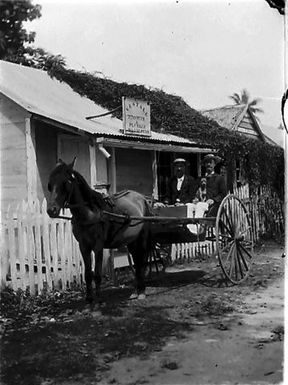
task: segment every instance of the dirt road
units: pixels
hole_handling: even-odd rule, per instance
[[[55,293],[53,297],[31,300],[5,294],[2,299],[2,384],[46,385],[51,384],[59,385],[114,384],[118,385],[155,384],[272,384],[282,382],[284,319],[284,260],[281,256],[283,251],[279,245],[267,243],[257,251],[251,277],[238,287],[217,287],[215,261],[211,260],[176,266],[168,269],[166,273],[149,281],[147,298],[143,301],[128,300],[132,289],[127,283],[120,288],[106,288],[103,293],[104,302],[100,307],[86,308],[83,299],[83,293],[74,291],[62,295]]]

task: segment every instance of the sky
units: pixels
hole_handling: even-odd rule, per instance
[[[229,96],[246,88],[253,98],[261,98],[260,106],[265,112],[259,116],[263,131],[278,142],[282,142],[282,132],[278,128],[281,121],[280,101],[285,89],[284,84],[284,17],[270,7],[265,0],[190,0],[182,1],[158,0],[152,1],[126,0],[89,0],[33,0],[33,4],[40,4],[42,8],[42,17],[27,24],[26,28],[36,32],[35,46],[40,47],[54,54],[60,54],[65,57],[68,67],[89,72],[101,73],[115,81],[140,84],[150,87],[161,89],[165,92],[181,96],[191,107],[199,110],[219,107],[233,103]]]

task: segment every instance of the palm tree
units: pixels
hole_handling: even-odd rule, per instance
[[[261,100],[260,98],[256,98],[251,100],[249,92],[245,89],[243,89],[240,94],[238,93],[234,93],[233,95],[229,96],[236,104],[241,104],[248,105],[248,106],[253,114],[255,115],[257,113],[262,113],[264,112],[261,108],[257,107],[257,105]]]

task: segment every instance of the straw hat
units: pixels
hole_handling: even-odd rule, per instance
[[[173,163],[173,164],[180,163],[184,163],[185,165],[186,161],[184,158],[178,158],[174,160]]]
[[[222,160],[221,159],[219,156],[212,154],[207,154],[206,156],[205,154],[203,161],[204,159],[204,163],[206,163],[206,161],[210,160],[214,160],[216,165],[218,163]]]

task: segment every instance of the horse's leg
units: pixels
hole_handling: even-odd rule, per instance
[[[86,292],[86,300],[88,303],[92,303],[93,299],[92,284],[92,273],[91,266],[92,268],[91,257],[91,249],[88,247],[80,244],[80,249],[84,262],[85,268],[85,272]]]
[[[146,251],[141,244],[142,243],[138,240],[128,245],[128,249],[131,254],[132,255],[135,269],[135,279],[136,293],[131,294],[131,298],[135,298],[144,299],[145,297],[145,280],[144,276],[145,272],[146,257]]]
[[[95,259],[95,268],[94,275],[96,290],[96,298],[99,302],[100,298],[100,293],[102,276],[102,272],[103,254],[103,248],[99,249],[94,249]]]

